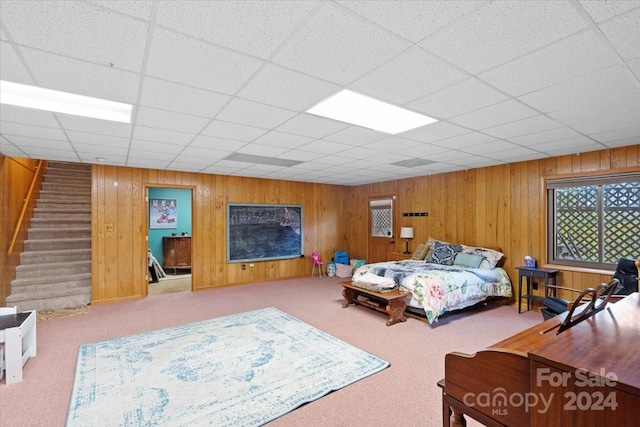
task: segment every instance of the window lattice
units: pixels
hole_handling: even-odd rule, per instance
[[[602,194],[599,186],[588,186],[556,189],[556,258],[615,264],[619,258],[640,255],[640,242],[637,231],[640,227],[640,183],[623,183],[602,186]]]
[[[385,236],[390,235],[392,225],[391,223],[392,213],[391,209],[371,209],[372,236]]]
[[[624,183],[626,184],[604,185],[604,263],[616,263],[620,258],[640,255],[640,239],[637,234],[640,227],[640,183]]]

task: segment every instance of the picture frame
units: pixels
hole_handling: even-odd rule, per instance
[[[301,205],[267,204],[249,204],[227,203],[227,262],[232,263],[297,258],[303,256],[303,210]]]
[[[176,229],[177,227],[178,210],[177,203],[177,199],[157,198],[149,198],[149,229]]]

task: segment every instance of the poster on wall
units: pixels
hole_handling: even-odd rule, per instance
[[[227,262],[261,261],[278,259],[295,258],[302,256],[303,229],[302,224],[302,206],[295,205],[237,204],[228,203],[227,208]]]
[[[150,213],[149,212],[150,229],[173,229],[177,228],[177,199],[155,198],[157,199],[150,199],[149,203]]]

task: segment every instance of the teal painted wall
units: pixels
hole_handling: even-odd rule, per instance
[[[173,232],[180,236],[185,231],[188,235],[192,235],[192,213],[191,190],[185,189],[161,188],[149,188],[149,200],[154,199],[176,199],[177,213],[175,228],[151,229],[148,223],[149,248],[151,248],[153,254],[157,259],[162,266],[162,236],[171,236]],[[149,204],[147,207],[148,211],[149,221],[154,221],[149,212]]]

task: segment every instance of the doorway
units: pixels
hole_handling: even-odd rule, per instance
[[[387,254],[395,251],[395,245],[394,224],[396,219],[395,216],[395,195],[376,195],[369,197],[368,204],[368,250],[367,259],[370,263],[386,261]]]
[[[147,280],[147,295],[156,295],[168,293],[192,291],[193,287],[192,273],[193,263],[192,251],[193,243],[193,220],[192,199],[193,189],[189,187],[172,187],[148,186],[146,190],[147,196],[147,232],[146,237],[148,249],[147,265],[148,269]]]

